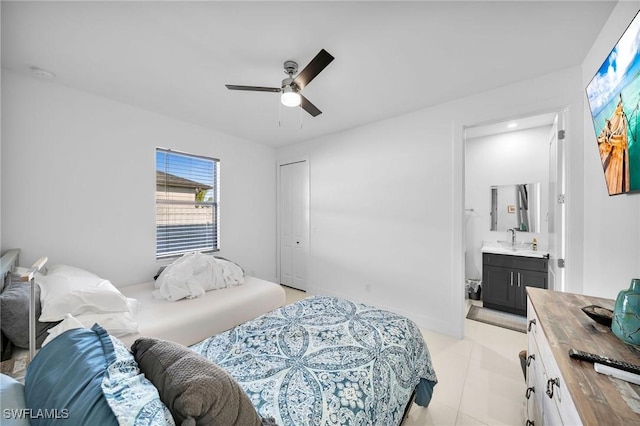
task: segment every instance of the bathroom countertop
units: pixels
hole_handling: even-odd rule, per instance
[[[515,248],[511,246],[508,242],[497,241],[493,242],[484,241],[480,252],[486,253],[501,254],[506,255],[519,256],[541,258],[549,258],[549,252],[545,250],[532,250],[532,243],[517,242]]]

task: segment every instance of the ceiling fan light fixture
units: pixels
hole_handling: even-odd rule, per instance
[[[323,113],[305,97],[299,93],[322,71],[334,60],[334,57],[322,48],[319,53],[311,60],[303,70],[294,77],[298,69],[298,65],[295,61],[289,60],[284,62],[284,72],[289,76],[282,80],[282,84],[278,87],[251,86],[241,85],[232,85],[226,84],[227,89],[234,90],[277,93],[281,93],[281,103],[288,107],[295,107],[299,106],[314,118]]]
[[[283,92],[281,96],[281,103],[288,107],[295,107],[299,106],[301,102],[301,98],[300,94],[296,92],[291,86],[286,86],[283,88]]]

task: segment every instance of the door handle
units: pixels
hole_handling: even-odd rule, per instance
[[[517,280],[517,286],[520,287],[521,285],[521,275],[518,271],[517,275],[518,273]]]
[[[510,286],[513,286],[513,271],[511,271],[510,274]]]

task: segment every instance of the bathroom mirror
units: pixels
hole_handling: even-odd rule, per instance
[[[540,232],[540,213],[541,183],[527,183],[525,184],[503,185],[491,186],[491,209],[490,218],[491,222],[490,227],[490,231],[505,231],[514,228],[522,232]]]

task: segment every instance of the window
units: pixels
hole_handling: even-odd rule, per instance
[[[192,251],[218,251],[218,220],[219,216],[218,205],[219,160],[157,148],[156,157],[156,258],[173,256]]]

